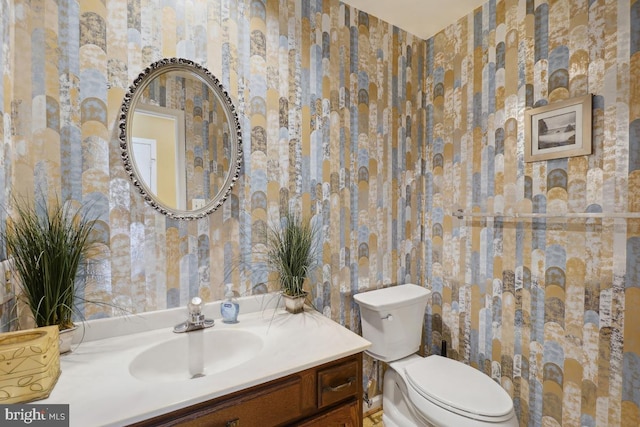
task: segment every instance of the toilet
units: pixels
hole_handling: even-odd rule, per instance
[[[501,386],[484,373],[461,362],[435,355],[422,358],[416,354],[420,347],[425,310],[430,291],[414,284],[406,284],[357,294],[353,298],[359,304],[363,337],[373,344],[366,352],[374,358],[389,364],[383,379],[383,422],[385,427],[433,426],[438,427],[515,427],[519,425],[510,396]]]

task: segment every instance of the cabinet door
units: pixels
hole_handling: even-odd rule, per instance
[[[300,378],[296,376],[280,383],[272,384],[268,387],[258,390],[221,402],[210,407],[182,415],[179,419],[161,425],[187,427],[231,427],[254,426],[273,426],[285,424],[302,416],[301,402],[301,383]]]
[[[345,404],[319,416],[300,424],[296,425],[300,427],[361,427],[360,420],[358,416],[358,403],[354,401],[349,404]]]

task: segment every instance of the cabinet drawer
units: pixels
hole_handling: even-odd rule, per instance
[[[360,427],[361,425],[358,415],[358,406],[357,402],[353,401],[351,403],[344,404],[328,411],[328,412],[316,417],[301,424],[297,424],[297,427]]]
[[[263,390],[257,390],[248,394],[221,402],[213,407],[201,410],[190,414],[177,423],[172,423],[169,425],[185,427],[231,427],[254,426],[274,426],[284,424],[302,416],[301,401],[301,379],[297,377],[272,386]]]
[[[356,360],[351,360],[341,364],[324,369],[318,371],[318,408],[322,408],[352,396],[357,397],[358,385],[359,378],[358,371],[358,364]]]

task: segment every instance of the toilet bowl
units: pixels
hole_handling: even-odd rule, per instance
[[[383,382],[383,422],[386,427],[432,426],[439,427],[518,427],[518,422],[510,396],[500,385],[482,372],[460,362],[440,356],[419,357],[416,353],[420,345],[423,321],[429,290],[413,284],[407,284],[358,294],[353,297],[360,307],[363,337],[372,343],[367,353],[379,360],[389,363]]]
[[[385,427],[431,426],[474,427],[514,427],[518,426],[511,399],[506,391],[488,376],[471,367],[459,362],[439,356],[429,356],[425,358],[414,355],[391,363],[385,375],[383,386],[383,419]]]

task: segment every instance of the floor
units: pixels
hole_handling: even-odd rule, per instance
[[[363,427],[383,427],[382,416],[383,412],[381,410],[372,414],[371,414],[364,418],[363,423]]]

